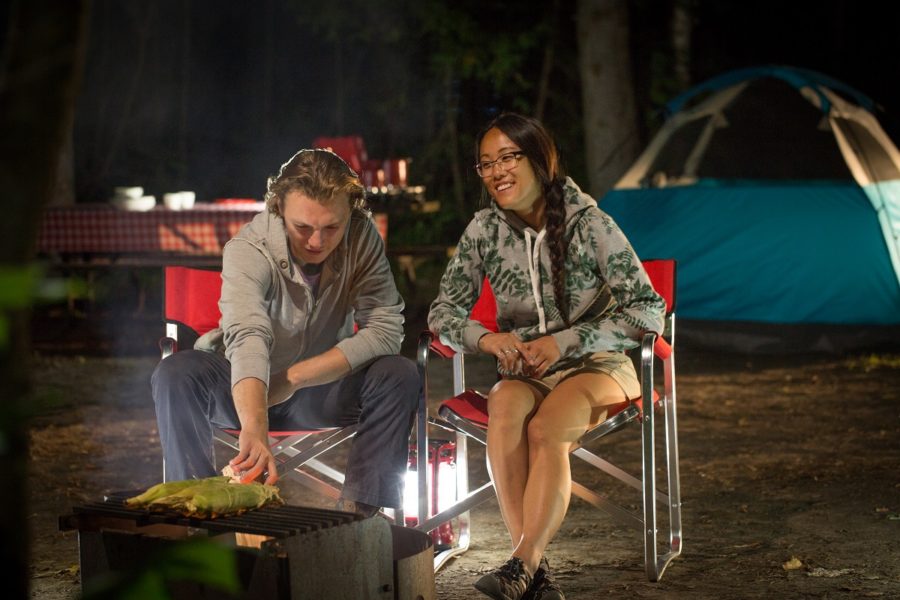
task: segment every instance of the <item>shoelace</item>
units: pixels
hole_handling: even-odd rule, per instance
[[[520,560],[510,559],[499,568],[500,572],[506,574],[512,579],[518,579],[523,575],[524,569],[524,563]]]

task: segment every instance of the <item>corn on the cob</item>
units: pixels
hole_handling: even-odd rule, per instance
[[[127,506],[140,506],[158,511],[173,510],[188,516],[206,518],[240,513],[272,503],[283,503],[278,488],[254,482],[246,484],[229,483],[229,477],[221,476],[162,485],[172,486],[158,491],[159,486],[155,486],[140,496],[126,500]]]
[[[202,517],[213,517],[230,514],[239,514],[247,510],[261,507],[269,503],[282,503],[276,487],[253,482],[246,484],[229,483],[191,487],[170,496],[162,498],[150,504],[150,510],[171,509],[186,515]]]
[[[126,500],[125,504],[130,507],[144,507],[156,500],[179,492],[187,488],[206,482],[225,482],[230,481],[228,477],[220,476],[203,479],[193,479],[167,482],[154,485],[143,493],[139,495]]]

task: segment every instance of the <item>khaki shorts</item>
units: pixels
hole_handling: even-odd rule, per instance
[[[504,378],[520,380],[530,384],[547,394],[555,388],[561,381],[572,376],[583,373],[602,373],[609,376],[618,383],[629,400],[637,399],[641,395],[639,382],[632,361],[625,353],[609,351],[607,352],[598,352],[582,357],[567,367],[551,373],[539,379],[518,375],[505,375]]]

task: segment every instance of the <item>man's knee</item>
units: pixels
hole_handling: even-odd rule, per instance
[[[421,391],[421,383],[415,363],[404,357],[395,355],[381,357],[373,362],[369,369],[368,376],[375,387],[382,391],[387,392],[386,397],[397,404],[399,408],[412,411],[416,409]]]
[[[166,400],[170,395],[169,391],[182,389],[191,378],[195,378],[200,371],[206,367],[201,351],[193,350],[185,350],[171,355],[158,363],[151,377],[151,383],[152,393],[155,401]]]

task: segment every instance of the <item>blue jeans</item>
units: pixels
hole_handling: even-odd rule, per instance
[[[409,437],[421,389],[421,384],[414,362],[399,356],[383,356],[364,367],[334,382],[299,390],[289,400],[269,408],[269,425],[271,430],[300,430],[359,424],[347,462],[342,496],[347,499],[381,507],[401,507],[405,472],[407,468]],[[239,429],[240,425],[231,393],[230,364],[223,355],[195,350],[185,350],[174,354],[160,362],[152,376],[151,383],[164,459],[166,480],[209,477],[217,474],[213,448],[213,428]]]

